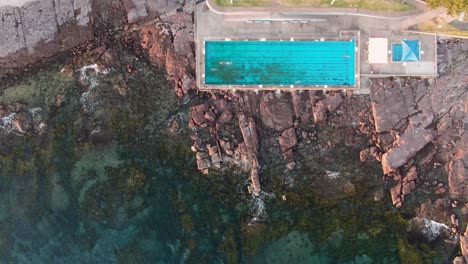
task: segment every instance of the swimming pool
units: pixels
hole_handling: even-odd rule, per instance
[[[205,41],[205,84],[212,85],[304,85],[355,86],[355,39],[350,40],[316,41]]]

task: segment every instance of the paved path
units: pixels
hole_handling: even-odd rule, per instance
[[[217,5],[214,0],[206,0],[207,4],[213,12],[220,14],[247,14],[270,13],[297,13],[320,14],[326,13],[329,14],[341,14],[385,18],[398,18],[407,17],[416,14],[422,13],[425,9],[425,5],[421,2],[417,0],[406,0],[409,4],[415,7],[415,9],[404,11],[385,11],[371,10],[359,8],[329,7],[287,7],[279,5],[276,0],[272,6],[264,7],[221,7]]]
[[[388,25],[389,29],[395,30],[406,29],[411,26],[433,18],[439,16],[443,16],[445,20],[449,19],[451,21],[456,18],[449,16],[445,8],[429,9],[424,2],[417,0],[407,0],[408,3],[416,8],[408,11],[381,11],[356,8],[312,7],[284,7],[276,4],[270,7],[220,7],[215,4],[214,0],[206,0],[207,4],[212,11],[219,14],[228,15],[239,20],[242,16],[248,19],[259,16],[265,19],[271,19],[277,17],[299,17],[305,15],[343,15],[392,20]]]
[[[450,17],[449,16],[445,14],[447,13],[445,8],[436,8],[438,9],[431,10],[427,10],[427,11],[423,13],[404,20],[399,23],[399,28],[402,29],[406,29],[413,25],[415,25],[423,22],[441,15]]]

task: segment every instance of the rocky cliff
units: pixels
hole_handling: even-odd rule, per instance
[[[72,48],[89,40],[93,39],[93,34],[91,17],[92,5],[91,0],[35,0],[27,3],[20,7],[4,6],[0,8],[0,31],[4,35],[0,40],[0,69],[4,70],[15,67],[20,67],[37,61],[45,57],[49,57],[59,52]]]
[[[468,217],[468,66],[468,41],[454,40],[440,40],[439,45],[439,64],[443,66],[440,77],[434,80],[400,79],[390,79],[374,80],[370,90],[375,127],[376,145],[372,147],[379,154],[385,176],[391,187],[391,197],[394,205],[400,208],[407,199],[421,203],[421,210],[427,212],[434,199],[437,205],[431,214],[424,213],[423,217],[437,218],[437,221],[451,223],[453,237],[460,237],[462,250],[462,255],[466,257],[466,234],[461,234]],[[430,193],[431,197],[425,202],[419,200],[423,193]],[[465,263],[462,256],[453,263]],[[369,148],[360,152],[364,156],[370,152]]]
[[[263,169],[273,159],[283,159],[285,175],[317,156],[332,163],[340,158],[330,151],[343,145],[361,149],[360,158],[367,165],[378,162],[382,164],[384,178],[388,183],[393,204],[398,207],[403,206],[407,200],[413,199],[414,204],[421,204],[421,217],[433,217],[431,211],[440,212],[437,221],[452,222],[452,235],[461,237],[462,254],[466,255],[466,234],[460,235],[468,215],[467,196],[468,135],[467,130],[468,100],[467,41],[448,41],[439,43],[441,63],[445,65],[441,77],[434,80],[422,80],[409,78],[377,79],[372,83],[370,96],[352,96],[353,93],[313,91],[283,93],[265,92],[244,92],[198,93],[194,79],[193,25],[191,4],[182,5],[174,1],[126,0],[124,4],[126,19],[130,22],[147,21],[147,24],[128,26],[126,31],[118,32],[120,39],[140,59],[146,60],[153,66],[164,70],[178,97],[191,103],[189,126],[192,130],[193,150],[199,170],[206,173],[235,165],[248,173],[251,184],[249,190],[256,195],[261,194],[265,180],[262,176]],[[93,39],[94,29],[92,12],[96,3],[91,0],[40,0],[31,2],[21,7],[1,7],[0,29],[7,37],[0,39],[0,69],[23,66]],[[0,131],[9,135],[35,133],[40,134],[47,118],[39,111],[18,104],[0,106]],[[110,47],[103,46],[93,52],[99,64],[108,57],[110,67],[119,60]],[[344,183],[329,191],[331,196],[351,191],[357,187]],[[129,75],[139,71],[128,61],[116,68]],[[125,86],[126,76],[113,85],[122,94],[126,93]],[[431,194],[427,202],[414,197],[419,191]],[[327,170],[326,175],[331,181],[338,178],[341,173]],[[58,92],[53,103],[60,106],[65,99]],[[149,21],[159,15],[159,20]],[[94,127],[89,131],[100,131]],[[381,193],[376,199],[383,198]]]

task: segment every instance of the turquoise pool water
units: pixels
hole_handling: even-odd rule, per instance
[[[328,85],[332,86],[355,85],[355,39],[346,41],[205,41],[205,83],[215,85]]]
[[[419,61],[420,59],[420,45],[418,40],[402,40],[401,43],[394,43],[392,46],[392,60],[395,62],[402,62]]]
[[[392,61],[401,61],[402,59],[402,53],[403,47],[402,49],[402,44],[393,44],[392,47]]]

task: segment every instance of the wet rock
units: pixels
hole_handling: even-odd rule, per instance
[[[102,129],[99,127],[90,132],[89,138],[92,144],[93,143],[95,145],[101,145],[109,143],[115,138],[115,135],[110,130],[106,129]]]
[[[429,200],[421,204],[418,216],[421,217],[425,218],[429,218],[439,222],[443,222],[447,220],[451,214],[450,209],[450,201],[446,199],[442,199],[440,198],[433,201]]]
[[[416,217],[410,221],[408,229],[410,233],[414,236],[427,241],[428,242],[433,242],[439,239],[448,238],[450,235],[450,229],[446,225],[427,218],[422,218]]]

